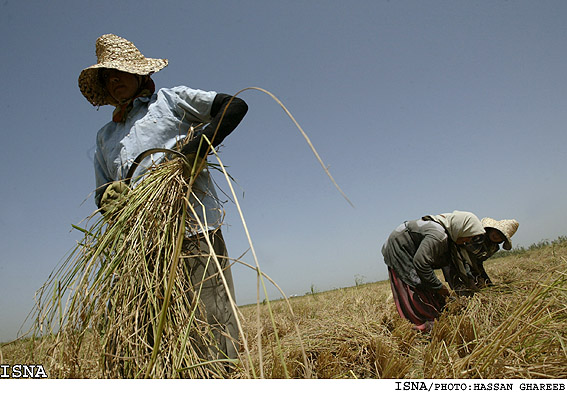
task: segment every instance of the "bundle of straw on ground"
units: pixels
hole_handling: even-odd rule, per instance
[[[57,377],[83,377],[82,354],[87,339],[101,357],[96,363],[98,367],[97,377],[225,377],[227,373],[226,364],[221,353],[216,350],[217,338],[206,318],[200,302],[201,283],[191,283],[187,266],[182,264],[182,243],[186,233],[197,229],[188,229],[188,203],[191,190],[186,161],[178,158],[162,163],[151,170],[139,184],[126,195],[123,208],[105,215],[109,223],[99,219],[89,230],[83,229],[85,236],[64,264],[50,279],[40,291],[36,317],[35,336],[53,334],[48,341],[51,374]],[[218,264],[217,257],[207,251],[205,259],[209,265]],[[199,224],[206,232],[206,224]]]

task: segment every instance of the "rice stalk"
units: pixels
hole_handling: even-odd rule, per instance
[[[248,87],[237,92],[234,96],[236,96],[245,91],[250,90],[254,90],[259,91],[266,94],[274,100],[283,110],[288,116],[300,132],[310,148],[312,152],[323,169],[327,176],[331,181],[337,190],[349,204],[352,208],[354,205],[348,197],[343,191],[333,177],[317,151],[311,141],[307,134],[296,120],[291,113],[286,107],[275,95],[268,91],[262,88],[258,87]]]
[[[510,352],[510,345],[515,342],[520,342],[525,344],[530,341],[534,333],[541,333],[558,313],[550,313],[548,309],[554,302],[554,298],[548,298],[549,294],[556,289],[564,292],[564,287],[567,277],[562,273],[553,273],[548,280],[538,283],[526,297],[524,301],[515,308],[510,315],[479,344],[475,348],[471,353],[456,364],[456,368],[460,370],[462,375],[483,378],[494,368],[495,362],[505,353]]]
[[[247,237],[251,252],[254,260],[258,286],[257,291],[258,334],[258,338],[261,338],[261,326],[259,325],[260,313],[260,299],[259,287],[261,283],[268,309],[274,331],[276,344],[279,351],[280,359],[285,373],[285,377],[289,379],[289,375],[285,362],[280,340],[279,340],[271,306],[264,280],[265,275],[261,270],[252,240],[238,199],[227,171],[215,148],[211,146],[211,149],[215,155],[221,169],[225,177],[231,192]],[[260,365],[260,377],[263,378],[262,350],[260,341],[259,345]],[[310,373],[307,362],[307,358],[302,343],[301,346],[308,377]],[[293,316],[293,311],[285,294],[281,292],[285,300],[288,302],[288,306]],[[301,344],[301,335],[296,324],[297,334]],[[246,340],[244,339],[244,344],[249,356],[248,348]],[[281,291],[281,289],[270,279],[271,282]],[[239,321],[239,330],[243,332]]]

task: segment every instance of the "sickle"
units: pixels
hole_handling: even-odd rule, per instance
[[[142,160],[148,156],[155,153],[167,153],[179,156],[185,159],[185,155],[177,151],[171,149],[163,148],[151,148],[139,154],[134,161],[130,168],[124,181],[128,185],[130,184],[132,176]]]

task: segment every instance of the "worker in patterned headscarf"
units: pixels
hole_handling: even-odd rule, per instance
[[[480,220],[471,212],[455,211],[451,213],[423,217],[417,220],[407,221],[396,228],[390,235],[382,250],[385,262],[388,267],[390,282],[395,303],[400,316],[409,320],[421,331],[429,331],[444,308],[449,291],[434,273],[434,269],[440,269],[448,265],[460,266],[462,259],[461,255],[464,244],[485,233]]]

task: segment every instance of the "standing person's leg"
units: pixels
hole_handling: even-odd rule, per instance
[[[204,235],[197,235],[185,240],[183,256],[187,256],[185,261],[190,273],[190,279],[195,293],[200,293],[200,301],[205,309],[207,322],[211,325],[221,355],[216,351],[212,351],[214,358],[237,358],[238,329],[235,315],[230,303],[229,294],[234,302],[235,294],[233,280],[225,243],[220,230],[220,228],[208,234],[213,248],[222,269],[222,273],[228,287],[227,291],[222,278]]]

